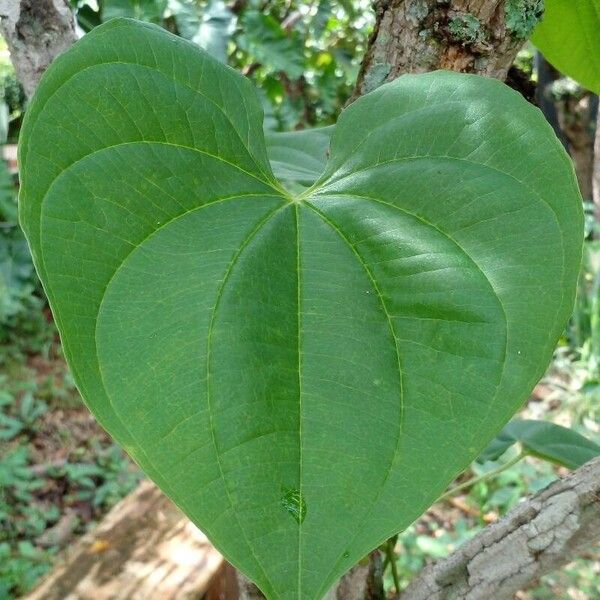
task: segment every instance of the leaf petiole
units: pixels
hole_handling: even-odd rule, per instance
[[[384,549],[386,557],[386,564],[389,564],[391,569],[395,590],[396,593],[394,597],[398,597],[400,590],[400,581],[396,561],[395,549],[396,543],[398,539],[398,533],[388,539],[385,544]],[[384,567],[385,570],[385,564]]]
[[[470,488],[478,483],[482,482],[495,477],[519,462],[528,455],[528,452],[521,450],[517,455],[507,462],[496,469],[472,478],[450,489],[438,498],[437,502],[443,501],[453,496],[460,491]]]

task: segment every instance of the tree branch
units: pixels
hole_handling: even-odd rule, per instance
[[[412,582],[402,596],[402,600],[490,600],[509,600],[518,591],[537,581],[541,576],[567,563],[597,543],[600,538],[600,456],[563,479],[553,483],[549,487],[517,506],[498,522],[484,529],[447,558],[425,568]]]
[[[31,96],[48,65],[77,40],[74,17],[66,0],[0,0],[0,29],[8,45],[17,75],[27,95]]]

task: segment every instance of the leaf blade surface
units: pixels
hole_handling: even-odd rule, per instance
[[[103,425],[232,562],[253,578],[270,598],[320,598],[339,576],[379,543],[417,518],[509,419],[540,377],[571,309],[581,249],[581,205],[571,165],[540,113],[503,85],[480,78],[448,73],[406,76],[362,98],[343,113],[332,134],[331,155],[320,177],[316,174],[330,135],[271,136],[268,150],[284,180],[312,186],[293,197],[273,176],[262,131],[260,104],[248,81],[194,47],[150,26],[119,19],[94,30],[49,70],[27,116],[20,152],[23,175],[21,218],[61,333],[67,357],[84,398]]]

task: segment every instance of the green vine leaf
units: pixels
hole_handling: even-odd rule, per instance
[[[48,70],[29,108],[20,145],[22,177],[20,216],[61,333],[65,353],[85,401],[101,423],[234,564],[256,581],[269,599],[320,599],[339,576],[376,546],[417,518],[503,427],[542,375],[572,307],[582,244],[582,209],[571,163],[538,111],[499,81],[443,72],[403,77],[356,101],[342,114],[334,130],[325,170],[308,189],[306,169],[297,182],[303,190],[294,194],[275,179],[267,156],[259,100],[249,81],[194,46],[155,27],[126,20],[112,20],[86,36]],[[321,138],[296,166],[298,171],[327,148]],[[293,165],[292,152],[282,153],[279,167]]]
[[[600,0],[545,0],[545,13],[542,21],[535,30],[532,40],[551,64],[564,74],[574,79],[583,86],[596,93],[600,93],[600,13]]]
[[[527,420],[515,419],[506,425],[479,457],[478,461],[496,460],[516,443],[520,443],[523,451],[544,460],[574,469],[578,468],[595,457],[600,455],[600,446],[575,431],[550,422],[535,420]]]

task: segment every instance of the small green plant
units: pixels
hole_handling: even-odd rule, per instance
[[[44,418],[48,416],[45,403],[38,400],[39,389],[30,382],[8,381],[5,376],[0,378],[0,439],[3,450],[0,466],[0,598],[10,600],[25,594],[50,567],[56,553],[74,530],[84,532],[90,519],[96,519],[133,489],[141,477],[141,473],[116,445],[92,439],[78,445],[68,460],[56,460],[47,464],[31,465],[39,457],[34,449],[41,440],[47,444],[47,431],[43,431]],[[70,525],[68,530],[59,525],[68,517]],[[81,507],[87,507],[82,512],[85,518],[77,517]],[[55,533],[55,527],[66,533]]]
[[[579,280],[575,307],[568,331],[568,341],[574,352],[576,361],[588,371],[589,384],[600,382],[600,242],[590,241],[585,244],[584,248],[582,268]]]
[[[46,412],[47,408],[46,403],[35,398],[31,392],[25,392],[17,401],[9,391],[0,391],[0,440],[8,441],[16,437],[21,434],[29,434],[34,432],[37,425],[37,420]],[[7,378],[0,376],[0,385]]]
[[[54,326],[44,317],[45,299],[36,275],[27,243],[19,226],[17,216],[17,197],[15,184],[4,160],[0,159],[0,348],[0,366],[12,360],[23,358],[24,354],[46,350],[55,334]]]
[[[53,471],[52,476],[58,478],[65,476],[73,488],[72,501],[89,501],[93,507],[109,508],[134,489],[140,480],[141,474],[138,469],[132,468],[131,462],[123,455],[122,450],[115,444],[107,448],[102,448],[96,444],[93,448],[96,459],[96,463],[67,463],[62,467]]]
[[[35,503],[35,492],[44,486],[43,478],[34,475],[28,467],[29,454],[26,447],[18,447],[1,458],[0,464],[0,597],[9,599],[26,593],[32,587],[36,580],[50,568],[53,552],[36,548],[30,540],[40,535],[46,528],[58,518],[58,510],[54,507],[45,508]]]

